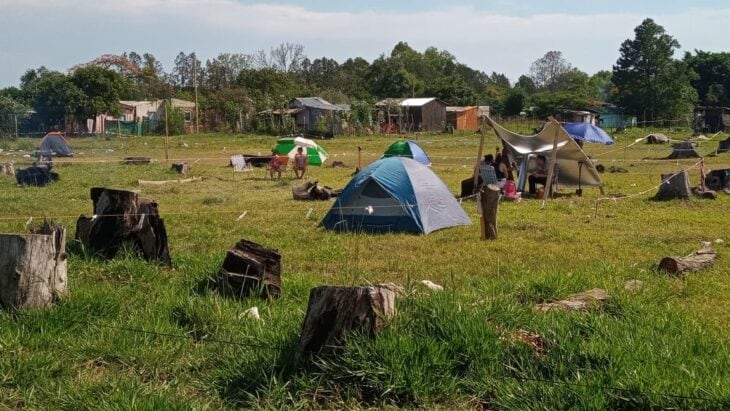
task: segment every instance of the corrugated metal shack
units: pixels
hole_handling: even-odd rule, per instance
[[[383,99],[375,105],[378,111],[378,116],[380,127],[382,132],[408,132],[431,131],[442,131],[446,124],[446,104],[442,101],[436,98],[416,98],[394,99]]]

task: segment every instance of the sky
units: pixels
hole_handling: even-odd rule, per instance
[[[130,51],[153,53],[162,63],[166,71],[171,71],[174,58],[180,51],[193,52],[203,61],[223,52],[250,53],[286,42],[301,43],[310,59],[325,56],[342,61],[350,57],[363,57],[370,61],[391,50],[398,41],[405,41],[419,51],[431,46],[447,50],[460,61],[478,70],[504,73],[513,81],[528,71],[531,63],[549,50],[559,50],[576,67],[591,74],[603,69],[610,69],[618,58],[620,43],[633,36],[633,30],[645,17],[651,17],[679,41],[682,47],[677,56],[696,49],[711,51],[730,51],[730,0],[698,0],[692,1],[648,0],[580,1],[564,0],[462,0],[455,2],[429,0],[309,1],[279,0],[272,2],[257,0],[0,0],[0,87],[17,86],[21,75],[28,69],[42,66],[61,71],[104,54],[119,54]]]

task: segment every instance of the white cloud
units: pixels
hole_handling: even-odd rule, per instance
[[[41,64],[63,69],[103,53],[128,50],[151,51],[168,64],[179,50],[196,51],[204,58],[226,51],[250,52],[286,41],[301,42],[312,57],[326,55],[341,59],[354,56],[361,56],[371,59],[389,51],[397,41],[403,40],[420,49],[431,46],[449,50],[461,61],[481,70],[505,72],[513,79],[527,71],[530,63],[550,49],[561,50],[574,65],[589,72],[610,68],[618,56],[618,48],[623,40],[633,36],[633,29],[645,16],[617,12],[613,14],[571,15],[566,13],[507,16],[464,7],[406,13],[390,11],[332,12],[312,11],[300,6],[240,3],[233,0],[198,1],[194,0],[0,0],[4,13],[0,17],[0,45],[6,56],[13,56],[11,63],[0,65],[0,83],[13,84],[26,68]],[[696,48],[715,50],[729,49],[727,30],[722,24],[697,24],[698,21],[719,22],[730,19],[730,9],[685,11],[680,15],[663,10],[652,17],[679,40],[687,51]]]

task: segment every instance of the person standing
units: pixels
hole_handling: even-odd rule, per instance
[[[294,168],[295,174],[297,179],[303,179],[306,172],[307,167],[308,163],[308,159],[306,154],[304,154],[304,150],[302,147],[298,147],[294,159]]]

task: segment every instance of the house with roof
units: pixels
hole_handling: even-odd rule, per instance
[[[624,129],[637,126],[637,116],[627,113],[621,108],[615,105],[607,103],[605,103],[594,109],[599,115],[599,126],[603,128]]]
[[[462,131],[475,131],[479,128],[478,125],[479,110],[477,106],[468,106],[464,107],[460,106],[448,106],[446,109],[446,122],[453,130]]]
[[[344,104],[333,104],[320,97],[298,97],[293,99],[289,103],[289,108],[284,110],[280,110],[278,114],[291,116],[295,119],[297,127],[306,132],[313,133],[334,135],[342,133],[344,114],[350,111],[350,105]]]
[[[429,98],[404,98],[398,99],[390,98],[382,100],[376,103],[377,115],[381,131],[386,133],[397,132],[442,131],[446,125],[446,103],[436,98],[431,97]]]
[[[164,121],[165,117],[165,100],[161,99],[146,101],[138,101],[122,100],[119,102],[121,107],[121,114],[118,116],[113,116],[106,114],[102,114],[97,117],[94,130],[94,119],[87,120],[87,128],[92,134],[117,133],[117,128],[121,129],[123,133],[141,135],[143,129],[150,130],[149,122],[155,123]],[[184,120],[184,128],[186,133],[191,133],[195,132],[195,118],[196,114],[195,103],[190,101],[172,98],[169,101],[171,107],[179,109],[182,112]],[[147,127],[143,127],[143,123],[147,123]]]

